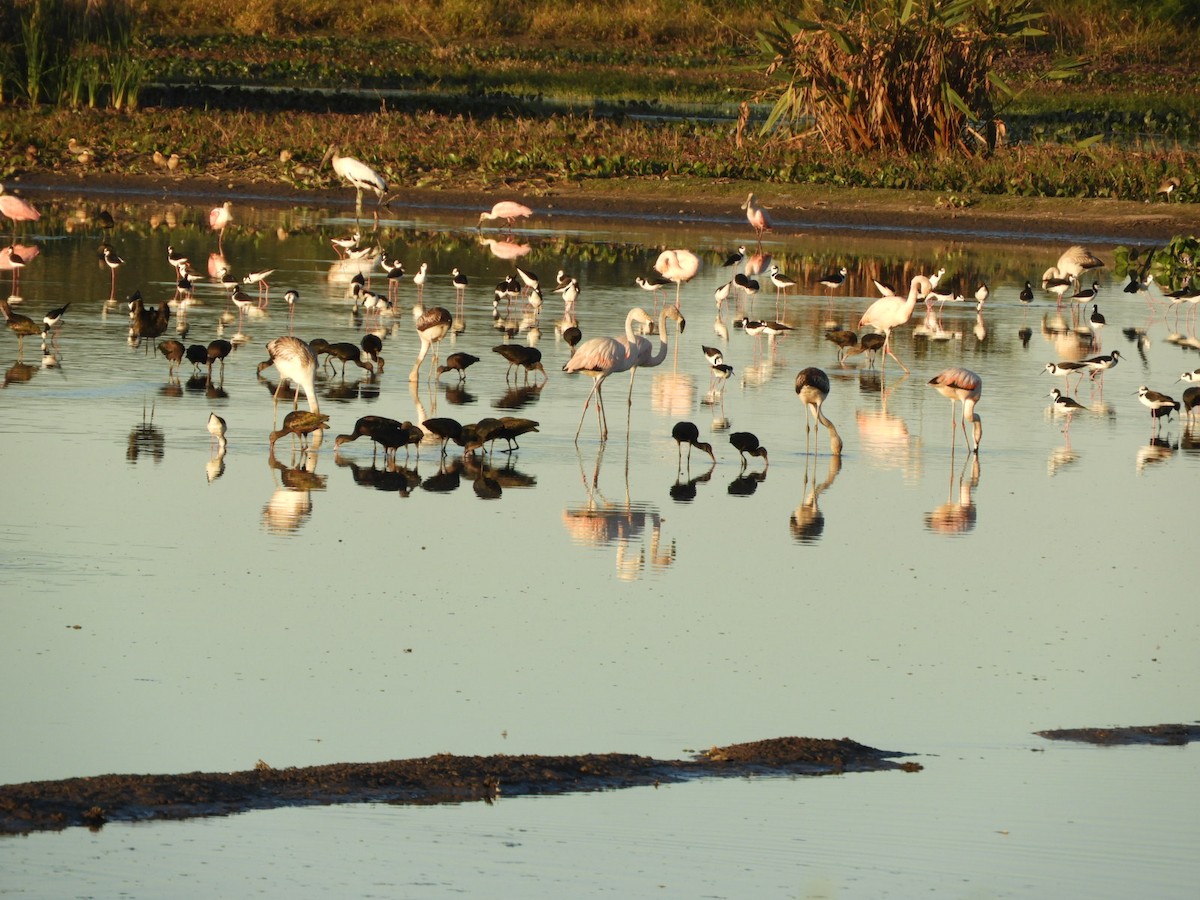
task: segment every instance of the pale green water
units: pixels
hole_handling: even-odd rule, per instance
[[[843,263],[852,276],[833,301],[838,322],[853,323],[875,293],[870,281],[944,267],[970,293],[981,276],[992,286],[981,324],[971,303],[945,307],[945,342],[897,336],[910,378],[838,364],[823,334],[823,290],[798,288],[785,316],[798,329],[756,356],[749,336],[715,334],[712,291],[744,229],[712,223],[587,234],[580,219],[538,219],[521,262],[551,283],[559,267],[581,277],[578,318],[586,336],[619,333],[628,308],[653,302],[633,284],[664,247],[691,247],[706,264],[681,295],[688,328],[662,367],[638,373],[627,433],[624,374],[607,384],[610,438],[601,454],[590,412],[577,449],[573,437],[590,382],[559,372],[569,353],[554,331],[563,303],[547,291],[540,338],[550,382],[517,412],[542,424],[522,441],[498,501],[479,500],[469,478],[451,493],[362,489],[328,442],[314,457],[319,489],[288,491],[266,459],[272,404],[253,370],[266,340],[289,331],[282,290],[300,290],[297,335],[358,341],[329,240],[350,226],[322,212],[237,209],[224,251],[237,270],[275,267],[268,314],[251,318],[218,392],[168,380],[166,361],[126,345],[124,308],[106,308],[110,274],[95,259],[100,236],[43,219],[41,254],[21,275],[25,315],[72,301],[53,368],[31,338],[0,399],[5,474],[0,570],[3,782],[103,773],[223,770],[456,753],[633,752],[670,758],[714,744],[791,734],[843,737],[918,755],[923,773],[721,783],[444,808],[363,807],[255,813],[226,820],[108,828],[0,841],[0,893],[53,896],[213,896],[374,896],[648,894],[678,896],[1187,896],[1198,872],[1193,749],[1104,750],[1046,742],[1031,733],[1044,728],[1195,720],[1199,619],[1186,563],[1199,458],[1181,421],[1162,424],[1160,446],[1134,393],[1140,383],[1180,397],[1179,372],[1197,367],[1195,352],[1167,339],[1177,328],[1101,269],[1104,350],[1126,355],[1099,388],[1074,394],[1097,411],[1074,418],[1070,443],[1045,413],[1054,380],[1040,370],[1067,350],[1040,326],[1054,305],[1043,292],[1027,311],[1016,294],[1066,247],[775,234],[766,250],[802,284]],[[417,346],[407,313],[388,330],[385,373],[374,383],[335,377],[321,388],[334,433],[349,431],[357,415],[486,417],[507,403],[490,288],[512,268],[480,245],[463,218],[386,222],[380,241],[412,271],[429,261],[425,303],[454,307],[451,266],[469,274],[465,331],[442,348],[478,354],[463,396],[406,381]],[[119,296],[137,287],[153,303],[171,296],[167,243],[202,263],[217,241],[195,226],[204,210],[129,205],[118,210]],[[950,441],[947,402],[924,383],[953,364],[981,374],[984,435],[978,468]],[[846,441],[841,464],[805,453],[803,411],[792,387],[797,370],[821,365],[834,383],[825,408]],[[679,502],[672,424],[692,418],[717,451],[715,469],[693,452],[694,500]],[[740,464],[725,435],[751,429],[772,452],[768,474],[751,496],[733,495]],[[737,373],[717,406],[702,403],[710,382],[700,344],[720,345]],[[184,343],[213,339],[220,293],[206,287]],[[230,422],[223,470],[212,460],[205,423],[211,408]],[[420,480],[437,473],[437,446],[425,445],[415,469]],[[360,439],[339,456],[369,468],[371,449]],[[1148,329],[1144,350],[1122,337],[1124,326]],[[774,290],[765,287],[754,311],[774,315]],[[954,537],[929,527],[934,521],[965,527]]]

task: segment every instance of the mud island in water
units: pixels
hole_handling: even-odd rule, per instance
[[[891,770],[920,771],[919,763],[893,761],[908,754],[878,750],[850,740],[786,737],[713,748],[687,760],[663,760],[617,753],[570,756],[458,756],[442,754],[420,759],[276,769],[261,761],[253,770],[229,773],[192,773],[176,775],[108,775],[0,786],[0,833],[16,834],[86,825],[95,829],[107,822],[128,822],[224,815],[251,810],[292,806],[374,802],[401,804],[459,803],[478,799],[490,803],[499,797],[603,790],[677,782],[699,777],[744,777],[756,775],[822,775]]]
[[[1101,728],[1087,728],[1048,730],[1036,732],[1039,736],[1053,740],[1065,740],[1091,743],[1102,745],[1125,745],[1134,744],[1179,746],[1200,739],[1200,724],[1162,724],[1153,726],[1136,726]]]

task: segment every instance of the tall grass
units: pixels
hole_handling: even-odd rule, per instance
[[[105,101],[115,109],[135,107],[139,90],[149,74],[144,55],[140,51],[136,13],[133,0],[9,0],[0,6],[0,103],[19,99],[32,106],[50,104],[74,107],[95,106]]]

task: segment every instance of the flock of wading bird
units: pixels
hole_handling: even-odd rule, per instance
[[[683,249],[662,251],[651,275],[635,282],[654,294],[674,283],[676,301],[664,304],[657,323],[641,306],[628,311],[623,335],[582,339],[574,313],[581,289],[578,280],[559,270],[553,291],[564,303],[563,335],[573,350],[562,371],[592,378],[575,437],[577,443],[590,405],[595,402],[600,441],[609,437],[602,387],[610,375],[630,371],[629,404],[636,370],[657,365],[666,358],[668,317],[681,335],[686,323],[680,309],[680,291],[701,269],[696,254]],[[273,366],[279,377],[275,402],[289,382],[294,386],[293,409],[267,438],[272,452],[278,439],[292,434],[303,451],[319,445],[330,416],[320,412],[315,383],[317,368],[337,360],[359,366],[373,376],[383,371],[382,339],[369,331],[358,344],[283,336],[266,343],[268,358],[257,365],[258,374]],[[537,421],[508,416],[464,424],[448,418],[429,418],[417,424],[375,415],[358,418],[351,432],[337,436],[334,447],[368,436],[393,464],[399,449],[417,447],[429,436],[440,440],[442,456],[451,440],[469,454],[505,439],[505,453],[519,448],[515,439],[538,428]],[[909,371],[892,350],[892,331],[909,323],[919,301],[925,303],[927,327],[941,328],[933,306],[966,299],[943,285],[944,270],[912,277],[906,295],[876,281],[881,296],[867,307],[858,324],[875,330],[862,334],[835,328],[824,335],[837,346],[839,365],[852,353],[884,354]],[[462,382],[478,357],[458,351],[439,364],[438,345],[455,327],[455,315],[446,307],[422,305],[429,266],[423,262],[411,278],[418,294],[412,311],[419,347],[408,381],[419,382],[424,359],[432,354],[429,378],[455,371]],[[360,270],[350,285],[356,315],[381,317],[394,311],[405,266],[374,245],[365,245],[357,228],[350,236],[330,241],[339,258],[378,260],[389,285],[387,297],[373,292]],[[267,305],[271,270],[256,270],[239,277],[224,260],[223,237],[233,218],[231,201],[211,209],[208,222],[217,237],[215,280],[237,310],[239,339],[244,314]],[[168,247],[168,261],[177,274],[175,298],[147,307],[136,290],[129,298],[130,342],[136,345],[165,333],[174,301],[184,316],[198,276],[189,260]],[[1100,285],[1081,288],[1081,276],[1104,263],[1087,249],[1075,245],[1041,276],[1043,289],[1068,302],[1093,308],[1087,324],[1097,339],[1105,321],[1095,301]],[[957,408],[961,404],[961,427],[972,452],[978,452],[983,428],[977,411],[984,383],[977,372],[953,366],[932,377],[927,384],[951,401],[952,430],[957,436]],[[832,455],[840,455],[844,442],[822,408],[831,384],[823,369],[807,366],[796,375],[795,391],[806,410],[806,433],[826,427]],[[761,253],[747,254],[744,246],[725,260],[724,267],[745,266],[713,293],[719,310],[735,294],[740,311],[758,292],[765,259]],[[169,339],[157,344],[174,373],[184,360],[206,369],[210,381],[215,362],[223,368],[235,342],[219,339],[202,346]],[[536,317],[543,304],[542,283],[534,272],[514,265],[514,272],[494,289],[493,312],[521,297]],[[47,312],[40,324],[15,312],[0,299],[7,326],[22,343],[25,336],[40,335],[44,343],[56,338],[69,304]],[[373,190],[383,202],[387,185],[367,167],[330,149],[335,171],[358,189],[358,207],[365,189]],[[1049,363],[1044,370],[1055,375],[1097,378],[1121,359],[1117,351],[1090,359]],[[509,362],[506,383],[516,368],[547,377],[537,347],[508,343],[491,348]],[[35,208],[0,189],[0,212],[14,221],[14,239],[5,251],[15,277],[21,266],[15,240],[15,222],[38,220]],[[694,447],[717,459],[693,423],[684,421],[672,427],[680,468]],[[525,204],[503,200],[479,215],[479,229],[488,221],[503,220],[511,232],[517,220],[534,214]],[[1156,421],[1181,409],[1179,401],[1143,386],[1137,395]],[[754,319],[742,314],[733,323],[750,335],[774,337],[793,329],[784,322]],[[742,206],[759,242],[772,225],[767,210],[751,192]],[[734,432],[729,439],[746,467],[747,456],[768,459],[767,451],[752,432]],[[702,347],[715,384],[721,391],[733,371],[717,348]],[[115,302],[117,270],[126,262],[106,243],[100,256],[112,273],[110,301]],[[779,300],[796,282],[772,264],[765,270]],[[1084,406],[1057,389],[1051,392],[1052,408],[1070,417]],[[222,455],[227,444],[227,422],[212,412],[207,426]],[[456,267],[451,274],[460,315],[468,280]],[[845,267],[817,280],[830,293],[846,281]],[[1148,261],[1140,277],[1131,273],[1130,293],[1149,287]],[[1189,388],[1183,395],[1189,418],[1200,397],[1200,388]],[[284,292],[291,318],[300,295],[295,289]],[[974,292],[980,310],[990,293],[985,283]],[[1019,298],[1028,304],[1034,297],[1028,281]],[[1200,381],[1200,370],[1182,375],[1182,380]],[[304,392],[310,409],[298,409],[299,393]],[[1199,300],[1183,290],[1174,302]],[[647,335],[658,335],[657,349]]]

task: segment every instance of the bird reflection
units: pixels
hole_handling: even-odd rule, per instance
[[[825,478],[821,483],[816,482],[818,460],[816,456],[807,456],[805,463],[804,485],[806,493],[789,520],[789,528],[794,539],[803,544],[815,543],[822,535],[825,524],[825,518],[819,507],[819,496],[831,486],[842,468],[842,458],[839,453],[830,456]],[[809,488],[810,476],[808,462],[810,458],[812,462],[811,489]]]
[[[706,471],[694,477],[685,478],[682,471],[678,472],[676,480],[669,492],[672,499],[678,502],[689,502],[695,499],[697,495],[697,485],[710,482],[715,468],[715,462],[711,462]],[[687,474],[690,476],[690,466]]]
[[[127,442],[126,458],[129,463],[137,463],[142,454],[148,454],[156,464],[161,462],[165,454],[165,437],[161,429],[153,424],[153,406],[151,406],[148,420],[144,407],[142,422],[134,426],[130,431]]]
[[[1147,468],[1168,461],[1174,454],[1178,448],[1178,444],[1172,444],[1167,438],[1155,437],[1139,448],[1136,459],[1136,470],[1139,475],[1144,473]]]
[[[420,486],[423,490],[436,493],[447,493],[457,489],[461,484],[464,468],[463,462],[457,459],[451,460],[443,458],[436,474],[425,478]]]
[[[224,445],[221,445],[215,454],[206,462],[206,478],[208,483],[212,483],[223,475],[225,471],[225,463],[226,449]]]
[[[543,381],[541,383],[509,387],[502,396],[492,402],[492,406],[497,409],[514,410],[521,409],[536,402],[547,382]]]
[[[599,549],[615,546],[617,577],[628,582],[640,578],[648,568],[653,572],[663,571],[674,562],[676,555],[675,541],[666,542],[662,532],[663,519],[653,504],[632,501],[629,496],[627,459],[625,469],[625,499],[623,504],[612,503],[604,498],[597,486],[605,448],[603,442],[598,448],[592,479],[588,481],[581,452],[577,450],[581,478],[588,496],[585,505],[564,508],[563,523],[575,543]],[[646,536],[647,525],[649,529],[648,547]]]
[[[5,371],[3,385],[6,388],[12,384],[19,384],[29,382],[37,370],[33,365],[19,361],[17,361]]]
[[[976,510],[972,495],[973,489],[978,485],[980,473],[980,461],[977,453],[969,453],[958,480],[958,498],[954,499],[955,487],[951,473],[948,501],[925,515],[925,525],[929,531],[942,534],[963,534],[973,529],[976,522]],[[951,460],[951,472],[953,472],[953,454]],[[966,476],[969,467],[971,477]]]
[[[311,491],[325,489],[327,477],[315,473],[318,458],[317,454],[302,454],[300,467],[288,467],[277,461],[272,447],[268,457],[268,465],[279,473],[280,486],[275,490],[263,509],[263,523],[268,533],[281,535],[294,534],[311,516],[313,507],[311,497]]]
[[[729,494],[735,496],[749,496],[755,493],[759,484],[766,480],[767,470],[753,470],[747,471],[743,468],[742,473],[731,481],[727,489]]]

